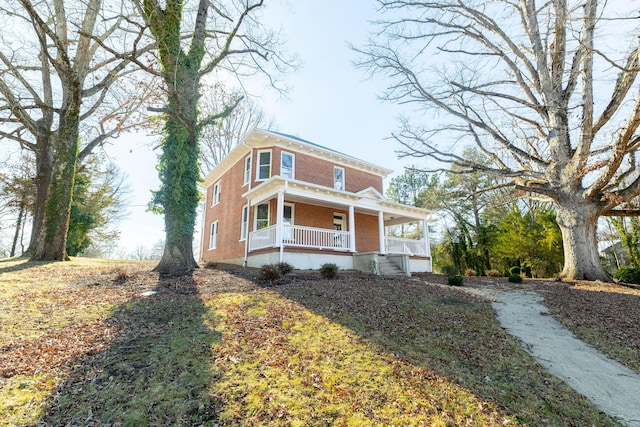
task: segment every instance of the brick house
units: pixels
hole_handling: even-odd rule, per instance
[[[205,178],[203,185],[206,189],[200,256],[201,261],[217,261],[258,267],[285,261],[298,269],[316,269],[325,263],[335,263],[342,269],[353,269],[383,273],[395,270],[405,273],[431,271],[431,262],[428,233],[420,240],[387,237],[387,227],[405,223],[418,223],[422,230],[426,230],[427,210],[393,202],[383,196],[383,178],[393,171],[292,136],[265,130],[254,130],[229,153]]]

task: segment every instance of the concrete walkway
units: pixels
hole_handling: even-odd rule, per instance
[[[574,336],[550,315],[546,307],[541,304],[543,297],[535,293],[519,292],[507,292],[497,296],[492,304],[498,315],[498,319],[507,332],[521,340],[525,350],[554,375],[588,398],[602,411],[610,415],[625,426],[640,427],[640,375],[603,355]]]

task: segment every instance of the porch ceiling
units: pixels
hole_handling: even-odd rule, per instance
[[[347,210],[352,204],[356,213],[376,215],[382,210],[386,226],[428,219],[429,211],[424,209],[392,202],[375,190],[366,189],[358,193],[353,193],[334,189],[306,182],[282,178],[278,176],[274,176],[251,190],[243,194],[249,201],[252,206],[258,204],[263,203],[277,196],[278,192],[283,192],[287,201],[294,202],[301,202],[336,209]]]

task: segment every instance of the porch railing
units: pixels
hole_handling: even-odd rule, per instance
[[[350,239],[349,232],[311,227],[292,225],[283,225],[282,238],[283,246],[319,249],[328,249],[340,251],[350,251]],[[271,226],[257,231],[249,233],[249,251],[253,251],[264,248],[277,246],[276,235],[276,225]]]
[[[253,251],[269,247],[274,247],[276,244],[276,227],[277,226],[274,225],[255,231],[249,233],[249,251]]]
[[[350,238],[348,232],[335,230],[293,225],[294,226],[285,226],[283,232],[283,241],[286,246],[302,247],[320,249],[329,249],[343,251],[350,251]]]
[[[428,256],[426,249],[424,240],[406,239],[400,238],[386,237],[385,242],[386,252],[392,254],[403,254],[413,256]]]

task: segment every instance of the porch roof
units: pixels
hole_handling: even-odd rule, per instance
[[[349,192],[294,179],[289,179],[278,176],[274,176],[242,195],[253,205],[259,204],[276,197],[279,192],[283,192],[288,201],[297,201],[316,205],[343,209],[351,205],[354,206],[355,212],[373,214],[383,212],[385,224],[389,225],[400,224],[408,222],[427,219],[429,211],[425,209],[393,202],[387,198],[374,188],[370,187],[355,193]]]

